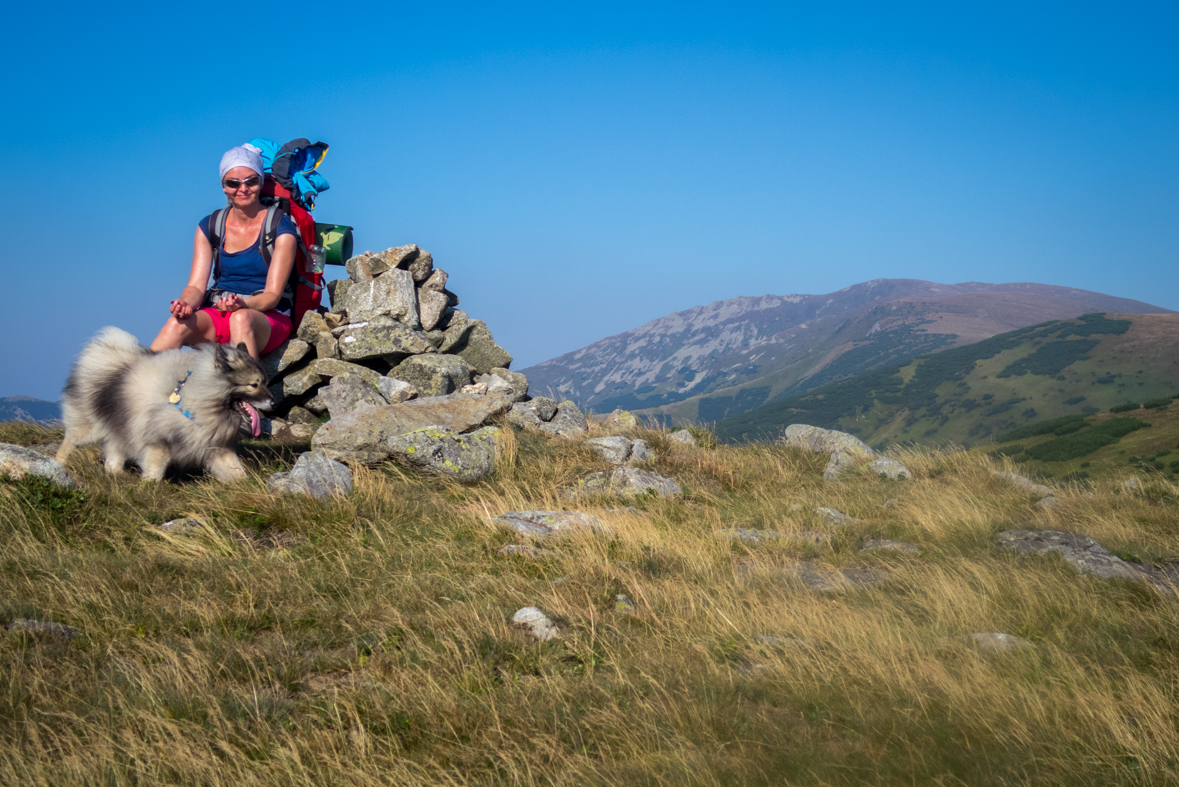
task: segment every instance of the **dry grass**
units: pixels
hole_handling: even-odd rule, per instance
[[[0,482],[0,623],[19,617],[58,621],[83,632],[69,643],[26,634],[0,634],[0,783],[57,785],[582,784],[1171,784],[1178,780],[1179,603],[1132,584],[1083,577],[1058,559],[1017,557],[995,550],[994,533],[1014,526],[1064,529],[1089,534],[1117,553],[1155,560],[1179,554],[1179,512],[1169,485],[1127,494],[1114,483],[1061,491],[1057,509],[1046,512],[991,476],[989,458],[958,453],[903,453],[916,478],[894,483],[861,472],[835,484],[821,482],[824,459],[773,446],[681,448],[656,431],[643,434],[658,452],[652,467],[686,487],[685,499],[591,500],[576,505],[608,522],[612,536],[574,535],[554,545],[545,560],[502,559],[495,550],[518,539],[490,522],[505,510],[560,507],[557,486],[605,465],[584,446],[506,430],[499,476],[467,487],[393,467],[357,468],[354,494],[326,504],[266,493],[265,476],[291,460],[291,451],[262,446],[250,449],[251,479],[227,488],[193,477],[157,484],[103,475],[94,449],[80,452],[71,467],[84,480],[84,493],[61,493],[35,483]],[[807,593],[775,569],[801,557],[840,567],[888,567],[894,578],[883,586],[835,594]],[[812,511],[822,504],[861,518],[823,548],[783,541],[749,545],[717,537],[717,529],[827,530]],[[563,636],[542,645],[508,623],[513,611],[538,605],[557,620]],[[1037,643],[1034,650],[986,656],[966,641],[971,632],[1013,633]],[[921,545],[918,557],[859,555],[863,537],[892,537]],[[193,513],[208,523],[195,534],[165,534],[156,524]],[[0,441],[47,442],[49,433],[0,426]],[[634,600],[631,614],[615,610],[616,593]],[[807,644],[765,645],[767,635]]]

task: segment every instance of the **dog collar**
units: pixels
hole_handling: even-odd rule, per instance
[[[193,420],[192,414],[181,406],[181,390],[191,375],[191,370],[188,370],[184,379],[179,380],[177,385],[169,396],[168,401],[176,407],[188,419]]]

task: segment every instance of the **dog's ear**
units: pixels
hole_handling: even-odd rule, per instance
[[[244,352],[248,353],[248,349],[244,342],[239,342],[237,345],[237,349],[239,349]]]
[[[223,372],[228,372],[230,368],[229,358],[224,345],[218,344],[214,351],[214,365],[216,370]]]

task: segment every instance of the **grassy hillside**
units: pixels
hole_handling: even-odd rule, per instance
[[[573,506],[604,518],[613,535],[571,535],[534,561],[496,554],[518,537],[489,523],[503,510],[558,507],[557,486],[606,465],[581,443],[510,431],[497,477],[467,487],[388,466],[355,469],[355,492],[327,504],[266,493],[264,478],[292,461],[293,448],[254,443],[245,450],[249,480],[226,488],[197,477],[157,484],[102,474],[96,449],[83,449],[72,464],[84,490],[66,493],[36,482],[0,480],[0,626],[18,618],[57,621],[82,632],[70,642],[0,631],[0,783],[71,785],[464,785],[656,785],[1167,784],[1179,780],[1179,603],[1133,583],[1082,576],[1058,559],[1018,556],[995,548],[995,533],[1013,527],[1077,529],[1124,557],[1163,562],[1179,554],[1179,488],[1159,477],[1130,494],[1116,480],[1060,487],[1055,510],[1042,509],[988,472],[1009,460],[972,453],[897,451],[915,478],[894,483],[859,469],[834,484],[820,480],[825,458],[769,444],[703,450],[675,445],[660,431],[642,434],[657,450],[652,469],[676,479],[688,490],[684,499],[590,499]],[[891,571],[880,586],[839,592],[807,592],[782,571],[799,558],[822,566]],[[719,537],[718,529],[830,530],[811,511],[830,506],[862,520],[835,531],[827,547],[782,540],[750,544]],[[514,611],[529,604],[554,616],[563,635],[541,644],[508,623]],[[976,632],[1003,632],[1029,639],[1036,647],[1012,653],[984,653],[969,638]],[[916,556],[860,553],[863,538],[913,541],[921,550]],[[56,439],[41,426],[2,424],[0,441],[36,444]],[[189,514],[208,523],[191,535],[165,533],[157,524]],[[633,612],[618,607],[619,593],[633,600]]]
[[[805,423],[849,431],[872,445],[957,443],[967,446],[993,442],[994,436],[1046,418],[1096,413],[1125,402],[1143,402],[1179,392],[1179,359],[1172,350],[1179,341],[1179,315],[1091,315],[1074,320],[1054,321],[1014,331],[820,388],[808,394],[781,399],[717,425],[718,436],[728,440],[773,437],[790,423]]]

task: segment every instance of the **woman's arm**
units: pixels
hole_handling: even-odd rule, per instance
[[[264,291],[256,295],[237,298],[244,307],[263,312],[274,308],[278,305],[291,274],[296,252],[296,240],[293,234],[278,235],[271,259]]]
[[[195,231],[190,278],[179,299],[172,301],[170,310],[173,315],[179,318],[191,316],[200,306],[203,301],[212,266],[212,249],[209,241],[199,226]]]

